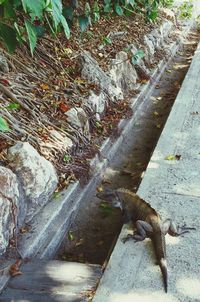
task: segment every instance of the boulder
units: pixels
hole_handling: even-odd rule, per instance
[[[0,254],[3,254],[5,252],[7,247],[9,243],[9,239],[13,237],[14,233],[16,230],[17,223],[19,210],[20,206],[19,205],[19,195],[18,184],[16,176],[11,170],[5,167],[1,166],[0,167],[0,210],[1,208],[0,215]]]
[[[81,55],[82,75],[82,77],[86,79],[90,82],[97,84],[106,95],[108,95],[111,100],[114,101],[123,99],[123,94],[120,87],[117,87],[108,75],[99,67],[98,63],[95,59],[91,57],[90,53],[86,51],[83,51]]]
[[[97,95],[92,91],[91,90],[89,98],[86,100],[85,105],[87,106],[95,113],[97,121],[98,120],[100,120],[101,115],[105,110],[105,108],[108,102],[106,95],[102,92],[98,95]]]
[[[89,123],[87,115],[83,109],[79,107],[74,107],[67,111],[65,114],[67,117],[67,119],[68,123],[69,123],[78,130],[80,130],[83,134],[89,138],[90,138],[90,134]]]
[[[39,212],[40,210],[49,200],[57,186],[58,182],[58,178],[55,170],[52,164],[43,157],[27,142],[19,142],[10,148],[8,154],[8,160],[11,167],[14,171],[18,177],[24,193],[25,197],[26,206],[27,208],[25,221],[27,222],[31,220],[33,216]]]
[[[110,71],[110,78],[115,82],[116,86],[120,87],[121,90],[125,92],[129,90],[135,89],[135,85],[137,80],[137,74],[135,69],[133,65],[129,61],[127,53],[123,51],[121,51],[116,55],[116,59],[113,59]]]

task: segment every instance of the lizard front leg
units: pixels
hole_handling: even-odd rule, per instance
[[[176,224],[170,219],[168,219],[164,221],[162,225],[162,229],[164,233],[164,234],[168,234],[167,233],[172,236],[179,236],[183,234],[187,233],[191,230],[195,230],[195,228],[189,227],[184,227],[186,226],[180,227],[176,227]]]
[[[137,220],[136,223],[136,232],[132,235],[130,234],[126,236],[128,237],[123,238],[122,241],[124,243],[129,240],[132,239],[136,241],[142,241],[153,232],[153,230],[152,226],[148,223],[144,221],[140,220]]]

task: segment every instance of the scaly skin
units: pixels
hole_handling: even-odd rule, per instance
[[[122,211],[125,224],[131,220],[136,226],[137,231],[133,235],[129,235],[123,240],[124,242],[131,238],[137,241],[142,241],[147,237],[151,238],[154,248],[157,260],[162,272],[165,291],[167,293],[167,270],[166,253],[165,234],[168,233],[173,236],[178,236],[185,233],[190,229],[195,229],[193,228],[180,228],[178,232],[175,225],[169,218],[164,222],[162,222],[160,217],[156,210],[152,208],[149,204],[134,193],[126,189],[121,188],[119,189],[113,190],[109,188],[105,188],[103,192],[97,193],[97,197],[111,203],[115,207],[119,207]]]

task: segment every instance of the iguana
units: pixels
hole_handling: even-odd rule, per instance
[[[126,189],[121,188],[113,190],[109,188],[105,188],[104,191],[100,192],[96,194],[97,197],[111,203],[113,207],[121,208],[124,223],[131,221],[135,224],[136,228],[136,232],[132,235],[128,235],[123,241],[124,242],[131,238],[137,241],[142,241],[147,237],[151,238],[154,248],[157,260],[161,270],[163,277],[165,292],[167,292],[167,285],[168,281],[167,270],[166,253],[165,236],[167,233],[173,236],[178,236],[183,234],[194,228],[190,228],[182,227],[177,229],[175,223],[171,219],[167,219],[163,223],[159,214],[149,204],[134,193]]]

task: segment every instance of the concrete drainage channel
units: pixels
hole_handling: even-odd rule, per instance
[[[47,205],[32,222],[31,227],[31,232],[21,236],[18,247],[22,257],[35,257],[41,259],[51,259],[55,256],[59,246],[68,231],[72,229],[72,233],[78,229],[77,223],[84,221],[90,221],[89,213],[91,209],[94,214],[98,207],[94,197],[97,187],[101,182],[107,168],[112,165],[116,165],[116,159],[118,164],[122,163],[124,158],[126,158],[129,151],[133,152],[133,145],[138,145],[136,137],[141,137],[144,128],[148,128],[147,137],[152,132],[156,133],[156,138],[154,141],[154,146],[149,147],[148,153],[145,165],[147,165],[150,154],[152,152],[161,131],[163,124],[159,120],[164,112],[162,107],[160,107],[160,113],[157,114],[158,109],[155,110],[156,96],[161,94],[162,84],[159,84],[159,80],[162,74],[166,74],[163,70],[167,70],[167,76],[173,76],[171,71],[179,73],[179,70],[175,71],[169,64],[173,64],[172,59],[180,47],[183,41],[178,40],[171,48],[171,57],[169,57],[167,64],[165,60],[160,63],[153,76],[153,83],[146,84],[138,97],[132,100],[133,116],[128,120],[122,120],[119,125],[120,136],[115,141],[108,139],[105,141],[100,151],[101,155],[101,159],[98,157],[94,158],[91,164],[92,169],[94,170],[93,177],[85,187],[81,187],[79,183],[75,183],[68,188],[67,191],[62,193],[60,197]],[[159,102],[160,106],[169,107],[166,111],[167,115],[174,100],[167,101]],[[104,249],[102,243],[102,247],[105,252],[103,257],[97,257],[97,262],[102,263],[109,248]],[[65,245],[64,250],[69,252],[70,256],[72,247],[68,240],[70,252]],[[191,25],[186,27],[184,37],[190,29]],[[121,229],[119,223],[115,229],[115,233]],[[188,57],[192,56],[194,50],[189,50]],[[110,245],[114,234],[107,239]],[[165,84],[166,91],[162,93],[168,92],[168,86]],[[124,179],[131,178],[130,175],[126,175]],[[101,246],[101,239],[99,239],[99,249]],[[89,230],[84,232],[88,235]],[[104,220],[103,224],[107,224]],[[59,251],[58,255],[62,255]],[[141,161],[138,158],[138,163]],[[130,187],[133,189],[134,185]],[[68,261],[69,259],[66,255]]]
[[[190,32],[190,41],[180,41],[174,44],[171,50],[171,55],[167,63],[164,61],[160,63],[153,76],[153,83],[144,86],[139,96],[132,100],[133,116],[128,120],[122,120],[119,126],[121,134],[114,142],[110,139],[106,140],[101,149],[101,160],[97,156],[90,165],[94,171],[93,176],[85,187],[81,187],[78,182],[69,187],[67,191],[62,193],[59,199],[54,200],[46,206],[34,220],[32,223],[30,232],[21,236],[19,240],[18,249],[23,257],[28,257],[52,259],[53,258],[76,261],[103,264],[107,258],[113,242],[119,233],[121,226],[119,213],[112,211],[108,213],[103,209],[99,210],[99,202],[95,197],[96,189],[103,181],[114,187],[122,186],[136,191],[140,181],[141,175],[148,163],[151,154],[155,146],[168,115],[175,99],[196,47],[199,37],[196,29]],[[65,238],[66,232],[69,236],[71,240]],[[185,35],[191,26],[190,24],[185,31]]]
[[[182,46],[172,60],[168,64],[160,79],[155,83],[154,87],[140,107],[136,110],[134,116],[127,124],[121,135],[115,143],[112,148],[116,148],[115,155],[111,159],[106,169],[103,169],[99,180],[103,182],[99,185],[117,188],[122,187],[130,190],[136,192],[140,183],[142,177],[142,173],[146,168],[160,135],[180,88],[182,82],[187,72],[199,39],[199,34],[194,31],[190,31],[190,40],[185,40]],[[75,220],[70,229],[71,239],[68,235],[63,242],[57,254],[57,258],[70,261],[76,261],[92,263],[106,264],[113,246],[121,228],[121,218],[120,211],[108,208],[99,200],[95,196],[95,189],[99,183],[97,180],[94,188],[87,200],[84,201],[84,205],[80,208]],[[104,154],[106,158],[106,151]]]

